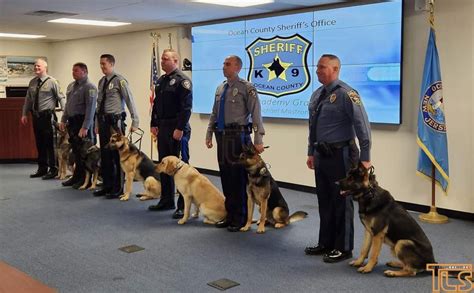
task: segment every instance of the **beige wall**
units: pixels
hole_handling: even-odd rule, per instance
[[[473,5],[470,0],[436,0],[436,13],[437,41],[441,62],[448,132],[451,184],[448,197],[444,196],[437,188],[437,206],[445,208],[474,213],[474,202],[472,194],[474,187],[474,180],[471,166],[474,162],[473,147],[474,138],[472,117],[474,113],[472,99],[473,62],[472,57],[473,23],[472,19]],[[426,14],[414,11],[414,0],[408,0],[405,6],[404,37],[403,91],[402,126],[389,126],[373,125],[373,136],[372,159],[380,184],[391,192],[397,200],[426,205],[430,204],[430,182],[415,175],[418,152],[416,141],[418,100],[429,26],[426,19]],[[98,61],[99,55],[106,52],[114,54],[117,60],[116,70],[128,79],[136,101],[141,120],[140,125],[147,133],[144,140],[142,149],[150,155],[148,102],[151,41],[149,31],[72,41],[52,43],[47,55],[50,59],[51,72],[64,86],[71,81],[71,66],[74,62],[81,61],[89,64],[91,80],[97,82],[101,76]],[[305,167],[306,155],[307,121],[268,119],[264,120],[267,134],[264,139],[265,144],[272,146],[264,153],[264,159],[270,164],[273,175],[277,180],[310,186],[314,186],[313,173]],[[196,166],[209,169],[217,170],[215,149],[207,150],[204,146],[204,139],[208,116],[193,114],[191,120],[192,132],[191,147],[191,162]],[[180,37],[186,35],[184,27],[157,31],[164,37],[160,42],[160,50],[168,43],[167,37],[170,31],[173,35],[173,48],[179,47],[182,57],[191,57],[190,40]],[[17,54],[15,46],[20,50],[24,49],[23,45],[14,45],[8,53]],[[4,50],[0,46],[0,55]]]

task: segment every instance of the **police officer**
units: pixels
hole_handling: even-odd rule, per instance
[[[54,137],[53,122],[57,121],[56,115],[54,110],[58,102],[63,110],[64,109],[65,99],[61,91],[57,80],[47,74],[47,62],[42,58],[35,60],[34,70],[36,77],[30,81],[22,113],[21,122],[25,126],[28,122],[27,113],[32,112],[32,118],[36,144],[38,155],[38,169],[35,173],[30,175],[30,178],[41,177],[44,179],[50,179],[55,178],[58,172],[54,149]]]
[[[123,185],[124,175],[120,166],[120,158],[117,150],[112,150],[106,147],[110,140],[111,134],[111,128],[118,132],[125,134],[125,120],[126,116],[125,109],[126,104],[131,116],[132,124],[130,130],[131,132],[138,130],[139,121],[133,98],[128,83],[124,77],[114,71],[115,59],[113,55],[109,54],[104,54],[100,56],[100,66],[104,76],[100,79],[98,87],[99,92],[97,100],[96,121],[96,131],[99,135],[99,140],[101,151],[101,170],[103,181],[103,187],[93,192],[94,196],[105,196],[109,199],[116,198],[123,194]]]
[[[169,155],[179,156],[181,151],[183,161],[189,162],[189,151],[188,142],[190,138],[191,129],[189,125],[189,119],[191,115],[192,103],[192,94],[191,83],[188,77],[181,72],[178,68],[179,57],[178,53],[171,49],[165,49],[161,57],[161,66],[165,73],[159,79],[155,88],[155,99],[153,105],[152,117],[150,125],[152,134],[157,136],[158,151],[160,160]],[[170,210],[175,208],[174,197],[175,188],[173,177],[162,173],[161,178],[162,191],[161,198],[158,204],[149,206],[149,210],[154,211]],[[172,217],[176,219],[183,217],[184,201],[180,194],[177,203],[177,208]]]
[[[74,81],[68,85],[66,93],[67,98],[65,110],[63,114],[59,127],[63,132],[67,123],[67,128],[75,160],[75,168],[73,176],[66,181],[62,182],[62,186],[71,186],[76,189],[80,187],[84,182],[85,176],[85,169],[84,164],[81,158],[81,151],[82,139],[90,139],[95,145],[94,122],[94,116],[96,108],[97,96],[98,93],[97,88],[88,78],[88,69],[86,64],[80,62],[74,64],[72,70],[72,74]]]
[[[335,182],[345,177],[352,163],[356,163],[360,159],[366,167],[370,167],[370,152],[371,142],[370,125],[364,108],[358,93],[347,84],[338,79],[341,65],[338,57],[334,55],[324,54],[319,60],[317,67],[318,80],[322,85],[312,94],[309,106],[309,139],[307,164],[308,168],[315,170],[316,188],[320,218],[319,243],[315,246],[306,248],[305,253],[309,255],[324,255],[323,262],[335,263],[351,257],[354,239],[353,216],[353,203],[350,197],[341,197],[339,188]],[[360,151],[354,141],[356,135],[359,141]]]
[[[246,80],[239,78],[239,73],[242,67],[242,61],[240,57],[232,55],[226,58],[223,64],[223,73],[227,80],[217,87],[212,113],[209,122],[205,142],[207,148],[212,148],[212,134],[215,133],[217,145],[217,154],[222,186],[225,197],[225,205],[227,212],[227,218],[220,222],[216,223],[216,227],[221,228],[227,227],[228,231],[233,232],[239,231],[245,223],[247,216],[247,195],[246,191],[247,179],[247,173],[245,169],[238,161],[243,145],[251,145],[250,134],[254,128],[254,139],[255,147],[260,154],[264,149],[262,139],[265,132],[263,126],[261,114],[261,107],[255,87]]]

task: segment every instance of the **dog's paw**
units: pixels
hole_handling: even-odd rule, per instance
[[[396,275],[395,271],[391,270],[386,270],[385,272],[384,270],[384,275],[387,277],[395,277]]]
[[[240,229],[241,232],[245,232],[250,230],[250,226],[245,226],[241,228]]]
[[[129,200],[129,196],[124,194],[120,196],[119,197],[120,201],[128,201]]]
[[[143,195],[140,197],[139,198],[140,201],[144,201],[152,199],[151,197],[144,195]]]
[[[263,228],[258,228],[257,231],[258,234],[262,234],[265,233],[265,229]]]
[[[370,273],[372,271],[373,267],[370,267],[367,265],[364,266],[359,268],[358,271],[358,272],[363,273]]]
[[[286,225],[283,223],[275,223],[274,228],[277,229],[284,228]]]
[[[194,218],[198,218],[199,217],[199,213],[197,212],[193,213],[192,213],[191,217]]]
[[[186,223],[186,220],[182,219],[181,218],[178,222],[179,225],[182,225]]]
[[[77,189],[80,190],[85,190],[86,188],[86,186],[82,185],[84,186],[81,186]]]
[[[357,259],[352,261],[348,264],[355,267],[359,267],[363,265],[364,261],[364,259],[360,260],[362,259]]]

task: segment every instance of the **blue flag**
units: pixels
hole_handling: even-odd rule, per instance
[[[444,106],[439,60],[435,39],[435,31],[431,27],[426,54],[423,77],[421,88],[418,122],[418,133],[417,142],[420,148],[417,171],[431,179],[432,177],[432,164],[435,168],[435,180],[442,188],[446,194],[449,182],[449,175],[448,152]]]

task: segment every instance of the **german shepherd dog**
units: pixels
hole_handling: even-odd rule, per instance
[[[385,270],[384,275],[390,277],[400,277],[413,276],[426,269],[426,264],[435,263],[432,245],[420,226],[401,205],[397,203],[389,192],[378,185],[372,167],[368,170],[361,163],[350,170],[347,177],[338,181],[342,196],[352,195],[354,201],[359,202],[359,217],[365,228],[365,237],[360,256],[349,264],[359,268],[358,271],[362,273],[369,273],[377,263],[382,244],[386,243],[391,248],[392,254],[400,261],[392,261],[387,263],[388,266],[402,269],[400,270]],[[364,266],[364,262],[368,255],[370,250],[371,252],[368,262]]]
[[[240,163],[244,165],[247,171],[248,175],[247,193],[248,197],[247,203],[248,209],[248,215],[246,225],[239,230],[242,231],[249,231],[252,221],[255,202],[260,206],[260,219],[258,225],[257,233],[264,233],[266,222],[278,229],[284,227],[290,223],[301,220],[307,216],[307,213],[303,211],[297,211],[290,216],[288,205],[280,191],[276,182],[268,170],[266,164],[258,153],[253,145],[249,146],[244,146],[239,158]]]
[[[61,131],[58,127],[57,132],[58,136],[57,137],[57,146],[58,170],[58,174],[56,177],[56,179],[64,180],[66,177],[68,168],[71,173],[74,173],[73,166],[74,163],[70,163],[71,161],[74,162],[71,144],[69,142],[69,135],[67,129]]]
[[[136,194],[142,200],[147,200],[161,197],[161,185],[159,173],[155,172],[155,166],[152,160],[142,152],[133,144],[129,142],[129,139],[118,132],[112,131],[112,135],[109,142],[106,147],[119,152],[121,167],[125,174],[126,181],[124,194],[119,197],[121,201],[128,201],[132,190],[132,186],[133,180],[143,181],[145,192],[142,194]]]
[[[87,188],[91,180],[92,175],[92,183],[88,190],[96,189],[97,184],[97,180],[99,176],[100,164],[101,160],[100,149],[89,139],[82,139],[76,136],[76,139],[80,140],[80,154],[82,162],[84,166],[85,172],[85,179],[83,185],[78,188],[81,190],[83,190]]]
[[[205,224],[214,224],[225,219],[227,214],[225,207],[225,197],[211,182],[208,178],[199,173],[196,169],[175,156],[166,156],[156,167],[156,171],[162,173],[173,176],[177,188],[181,193],[184,200],[184,217],[178,221],[178,224],[185,224],[189,217],[192,202],[196,208],[195,212],[192,217],[197,218],[201,210]]]

